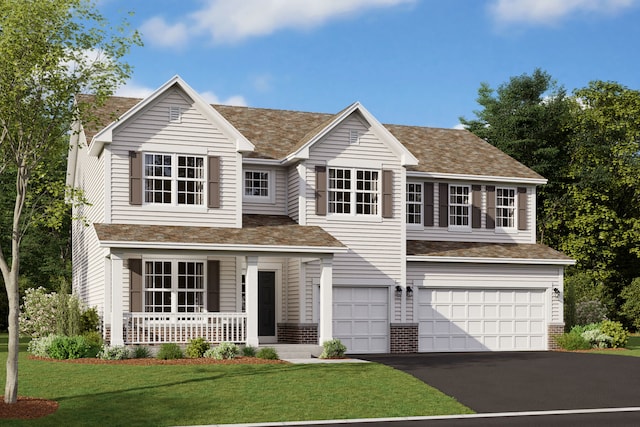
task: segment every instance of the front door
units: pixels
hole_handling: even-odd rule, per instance
[[[275,342],[276,332],[276,276],[274,271],[258,271],[258,334],[263,342],[270,341]]]

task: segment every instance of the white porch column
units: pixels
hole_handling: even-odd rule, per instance
[[[319,345],[322,345],[324,342],[332,339],[332,281],[332,258],[322,258],[321,263],[320,286],[320,311],[319,334]]]
[[[245,288],[247,327],[247,345],[257,347],[259,343],[258,334],[258,256],[247,256],[246,261]]]
[[[111,334],[110,343],[112,346],[117,345],[124,345],[123,326],[123,259],[121,254],[117,254],[111,253],[111,295],[112,299],[111,310]]]

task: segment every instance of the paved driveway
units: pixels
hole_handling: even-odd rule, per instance
[[[431,353],[400,355],[359,355],[355,357],[385,364],[406,372],[449,395],[478,413],[624,407],[640,407],[640,358],[624,356],[561,352],[488,352],[484,353]]]

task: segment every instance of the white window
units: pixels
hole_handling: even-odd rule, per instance
[[[449,226],[458,227],[470,227],[471,198],[470,195],[470,187],[465,185],[449,185]]]
[[[244,175],[244,196],[248,198],[253,198],[265,200],[271,200],[272,192],[271,187],[271,174],[269,171],[255,170],[245,170]]]
[[[205,291],[205,285],[204,262],[192,261],[146,261],[144,273],[144,312],[180,313],[204,311]]]
[[[422,183],[407,183],[406,190],[406,224],[422,224],[423,196],[423,189]]]
[[[516,190],[513,188],[496,188],[496,227],[501,228],[515,228],[516,203]]]
[[[328,212],[334,214],[365,215],[379,215],[379,210],[378,204],[379,196],[379,171],[371,170],[336,168],[329,168],[328,181]]]
[[[204,166],[204,157],[200,156],[160,154],[152,154],[146,153],[144,157],[144,191],[145,203],[173,204],[182,205],[202,205],[204,201],[205,175]]]

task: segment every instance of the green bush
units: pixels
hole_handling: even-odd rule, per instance
[[[275,348],[271,347],[265,347],[260,349],[259,349],[257,353],[256,352],[256,357],[262,359],[274,360],[278,360],[279,356]]]
[[[247,345],[242,348],[242,355],[246,357],[255,357],[257,352],[257,348],[253,346]]]
[[[216,359],[217,360],[232,359],[238,356],[241,352],[240,347],[234,343],[226,342],[221,342],[219,345],[208,350],[204,353],[204,357]]]
[[[92,307],[83,311],[80,318],[80,327],[82,332],[94,332],[98,330],[100,323],[100,318],[97,311],[96,307]]]
[[[131,353],[131,358],[137,359],[148,358],[152,355],[149,348],[145,346],[135,346]]]
[[[211,347],[209,343],[203,338],[196,338],[191,340],[190,340],[186,348],[185,353],[188,358],[199,358],[203,357],[204,353]]]
[[[39,357],[43,357],[50,358],[49,352],[52,342],[59,338],[60,336],[53,334],[41,337],[34,338],[28,343],[27,351],[33,355]]]
[[[82,334],[82,335],[89,346],[89,349],[85,357],[89,357],[91,358],[96,357],[101,350],[103,346],[103,339],[100,333],[96,331],[89,331]]]
[[[607,310],[604,304],[599,300],[582,300],[576,303],[576,309],[575,320],[577,325],[582,325],[600,322],[607,319],[606,314],[607,314]]]
[[[601,332],[611,337],[611,346],[615,348],[621,347],[625,347],[627,343],[629,337],[629,333],[623,326],[620,322],[614,321],[606,320],[600,323],[600,328]]]
[[[80,336],[74,336],[70,337],[66,336],[58,336],[52,341],[48,351],[49,357],[62,360],[69,359],[76,359],[85,357],[90,348],[84,337]]]
[[[184,357],[183,352],[179,345],[175,343],[163,343],[160,347],[156,357],[159,359],[163,360],[180,359]]]
[[[591,348],[591,344],[580,334],[574,333],[569,332],[555,337],[556,341],[560,347],[566,350],[586,350]]]
[[[345,345],[341,343],[340,339],[332,339],[323,343],[323,350],[320,356],[320,358],[326,359],[331,358],[343,358],[347,349]]]
[[[625,316],[636,330],[640,332],[640,278],[635,278],[631,283],[624,288],[620,294],[624,302],[621,306],[621,314]]]
[[[98,354],[98,358],[105,360],[120,360],[129,359],[131,355],[130,351],[127,347],[123,346],[113,346],[105,345],[102,349]]]

